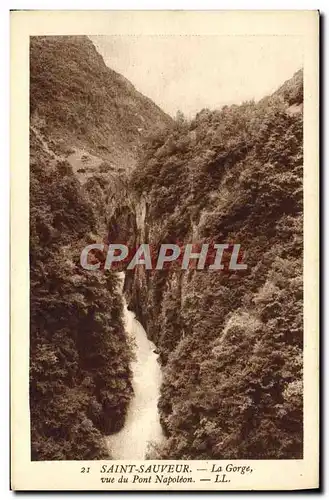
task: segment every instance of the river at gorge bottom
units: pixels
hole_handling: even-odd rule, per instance
[[[157,403],[159,398],[161,381],[161,369],[158,360],[158,356],[155,352],[156,347],[147,337],[145,330],[142,326],[136,319],[134,313],[128,310],[125,302],[124,313],[125,329],[135,346],[135,358],[131,365],[133,376],[132,383],[134,391],[134,395],[129,405],[124,426],[120,431],[106,438],[113,459],[117,460],[124,459],[144,460],[148,449],[149,443],[159,444],[163,439],[163,434],[159,418]]]

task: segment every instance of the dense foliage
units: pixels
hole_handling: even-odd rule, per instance
[[[132,186],[136,196],[144,199],[147,206],[143,238],[153,244],[168,242],[198,242],[241,243],[248,270],[234,272],[180,271],[157,271],[145,274],[140,270],[129,278],[130,306],[136,310],[150,337],[156,342],[163,364],[164,377],[159,405],[161,420],[168,439],[155,457],[166,459],[251,459],[302,458],[303,438],[302,361],[303,353],[302,217],[303,205],[303,169],[302,72],[298,72],[291,81],[286,83],[276,94],[258,103],[248,102],[238,106],[227,106],[217,111],[202,110],[191,122],[180,117],[170,131],[155,135],[145,150],[145,156],[133,174]]]
[[[132,394],[130,363],[131,351],[124,332],[122,299],[118,289],[118,281],[115,274],[85,271],[79,264],[80,252],[85,245],[93,241],[98,231],[100,216],[92,199],[95,181],[83,187],[76,179],[68,162],[59,162],[50,157],[32,132],[30,144],[31,155],[30,174],[30,394],[32,460],[82,460],[108,458],[109,454],[102,437],[122,427],[127,407]]]

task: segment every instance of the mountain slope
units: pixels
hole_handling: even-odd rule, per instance
[[[159,350],[163,365],[164,376],[159,407],[162,423],[168,438],[163,447],[154,454],[156,459],[256,459],[301,458],[303,450],[303,404],[302,393],[303,319],[302,251],[303,165],[302,74],[300,73],[271,96],[257,103],[245,103],[240,106],[226,106],[217,111],[202,110],[191,122],[182,121],[169,131],[160,134],[151,142],[133,175],[132,188],[145,207],[146,214],[140,238],[157,246],[161,243],[241,243],[248,269],[244,271],[165,271],[146,274],[140,269],[128,277],[127,287],[131,308],[137,311],[139,318]],[[291,105],[298,105],[299,109],[291,114]]]
[[[85,36],[47,36],[43,37],[30,37],[30,83],[32,124],[38,126],[43,134],[62,145],[64,152],[73,147],[84,149],[108,162],[110,167],[128,170],[134,166],[138,150],[145,134],[157,127],[161,128],[171,123],[171,118],[156,106],[152,101],[135,90],[132,84],[121,75],[107,67],[89,38]]]
[[[132,351],[124,330],[122,297],[118,290],[118,279],[114,272],[86,272],[80,265],[80,253],[87,244],[105,239],[112,220],[122,223],[116,209],[123,204],[125,219],[129,220],[130,208],[127,204],[127,189],[126,174],[134,165],[145,134],[152,128],[163,127],[171,121],[155,104],[137,92],[127,80],[108,68],[87,37],[32,37],[30,51],[30,103],[31,107],[30,140],[30,378],[31,460],[85,460],[111,458],[111,452],[104,444],[104,435],[115,432],[123,426],[128,405],[133,393],[130,366]]]

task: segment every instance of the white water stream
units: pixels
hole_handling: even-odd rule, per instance
[[[145,331],[141,324],[136,320],[133,312],[129,311],[125,302],[124,307],[125,328],[128,335],[134,340],[135,346],[135,353],[136,359],[132,362],[131,367],[133,374],[133,378],[132,383],[134,391],[134,395],[130,403],[127,414],[124,427],[117,433],[107,437],[107,442],[113,459],[126,459],[143,460],[147,451],[149,442],[160,443],[163,438],[162,428],[160,424],[157,406],[159,395],[161,380],[161,369],[157,360],[158,356],[154,351],[156,346],[148,339]]]

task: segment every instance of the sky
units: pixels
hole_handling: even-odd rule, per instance
[[[220,36],[216,35],[198,36],[155,36],[151,35],[125,36],[90,36],[91,39],[109,67],[123,75],[143,94],[150,98],[165,111],[174,117],[179,109],[188,117],[192,117],[203,108],[215,109],[227,104],[239,103],[253,99],[258,100],[273,92],[303,66],[303,55],[301,39],[293,36]]]

